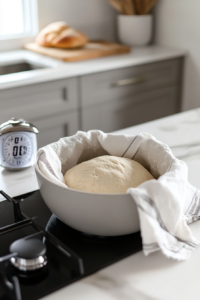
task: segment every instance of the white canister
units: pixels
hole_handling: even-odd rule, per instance
[[[118,37],[120,41],[121,42],[128,45],[133,46],[142,46],[146,45],[151,41],[152,33],[152,15],[118,15]]]

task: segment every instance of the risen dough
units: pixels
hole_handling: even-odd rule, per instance
[[[106,155],[107,156],[101,156],[81,163],[70,169],[65,173],[64,178],[66,185],[71,188],[83,191],[97,193],[126,193],[127,189],[131,187],[136,187],[145,181],[155,178],[140,164],[133,160],[126,158],[119,157]]]

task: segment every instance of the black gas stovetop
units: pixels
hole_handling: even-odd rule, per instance
[[[139,232],[127,235],[115,237],[107,237],[90,235],[75,230],[61,222],[48,208],[44,202],[39,191],[30,193],[13,198],[7,197],[7,201],[0,202],[0,300],[9,300],[13,299],[22,300],[33,300],[38,299],[69,284],[93,273],[117,261],[142,249],[141,237]],[[20,270],[10,262],[11,260],[21,256],[16,252],[11,253],[9,249],[11,244],[15,241],[20,239],[24,244],[32,241],[39,240],[46,250],[46,254],[47,264],[41,268],[36,270]],[[25,248],[23,247],[22,251],[25,252]]]

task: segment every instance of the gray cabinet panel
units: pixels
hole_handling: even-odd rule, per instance
[[[176,84],[180,79],[179,73],[182,61],[181,59],[174,59],[170,60],[143,65],[114,70],[85,76],[81,77],[81,104],[83,107],[97,104],[114,100],[119,100],[132,95],[137,94],[167,86]]]
[[[25,118],[31,121],[36,118],[40,118],[49,115],[53,115],[57,113],[76,109],[78,107],[77,84],[77,80],[78,79],[74,78],[62,80],[32,85],[9,89],[0,91],[0,122],[4,122],[11,117],[20,117]]]
[[[110,102],[94,106],[84,108],[82,112],[82,130],[87,131],[93,129],[97,129],[101,130],[105,132],[109,132],[117,130],[159,118],[164,117],[168,115],[173,114],[177,112],[176,98],[177,98],[177,86],[171,86],[173,87],[164,88],[152,91],[129,97],[125,99]]]
[[[74,112],[69,112],[64,114],[60,114],[53,117],[41,119],[33,120],[35,126],[37,126],[39,130],[39,134],[37,135],[38,141],[38,148],[42,147],[48,144],[58,141],[61,137],[70,136],[74,134],[78,131],[78,114],[75,110]]]
[[[6,90],[0,90],[0,124],[6,121],[12,117],[24,118],[30,121],[38,127],[40,132],[38,136],[38,146],[40,147],[56,141],[61,137],[74,134],[80,129],[87,131],[93,129],[98,129],[109,132],[138,124],[179,112],[180,108],[181,75],[182,59],[175,59],[120,69],[83,76],[79,78],[72,78],[21,87]]]

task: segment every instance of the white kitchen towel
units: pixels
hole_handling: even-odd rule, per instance
[[[96,130],[86,132],[78,132],[73,136],[62,138],[57,142],[46,146],[38,150],[38,158],[37,162],[40,169],[44,176],[53,182],[67,189],[63,177],[66,171],[81,162],[102,155],[111,155],[133,159],[143,165],[156,179],[144,182],[136,188],[131,188],[126,191],[131,195],[137,206],[140,222],[140,226],[142,238],[144,255],[160,250],[168,257],[179,260],[187,259],[190,255],[192,250],[200,243],[193,235],[187,224],[200,219],[200,191],[188,183],[188,172],[187,165],[182,161],[175,158],[168,146],[160,142],[154,137],[146,133],[142,133],[135,136],[109,134]]]

